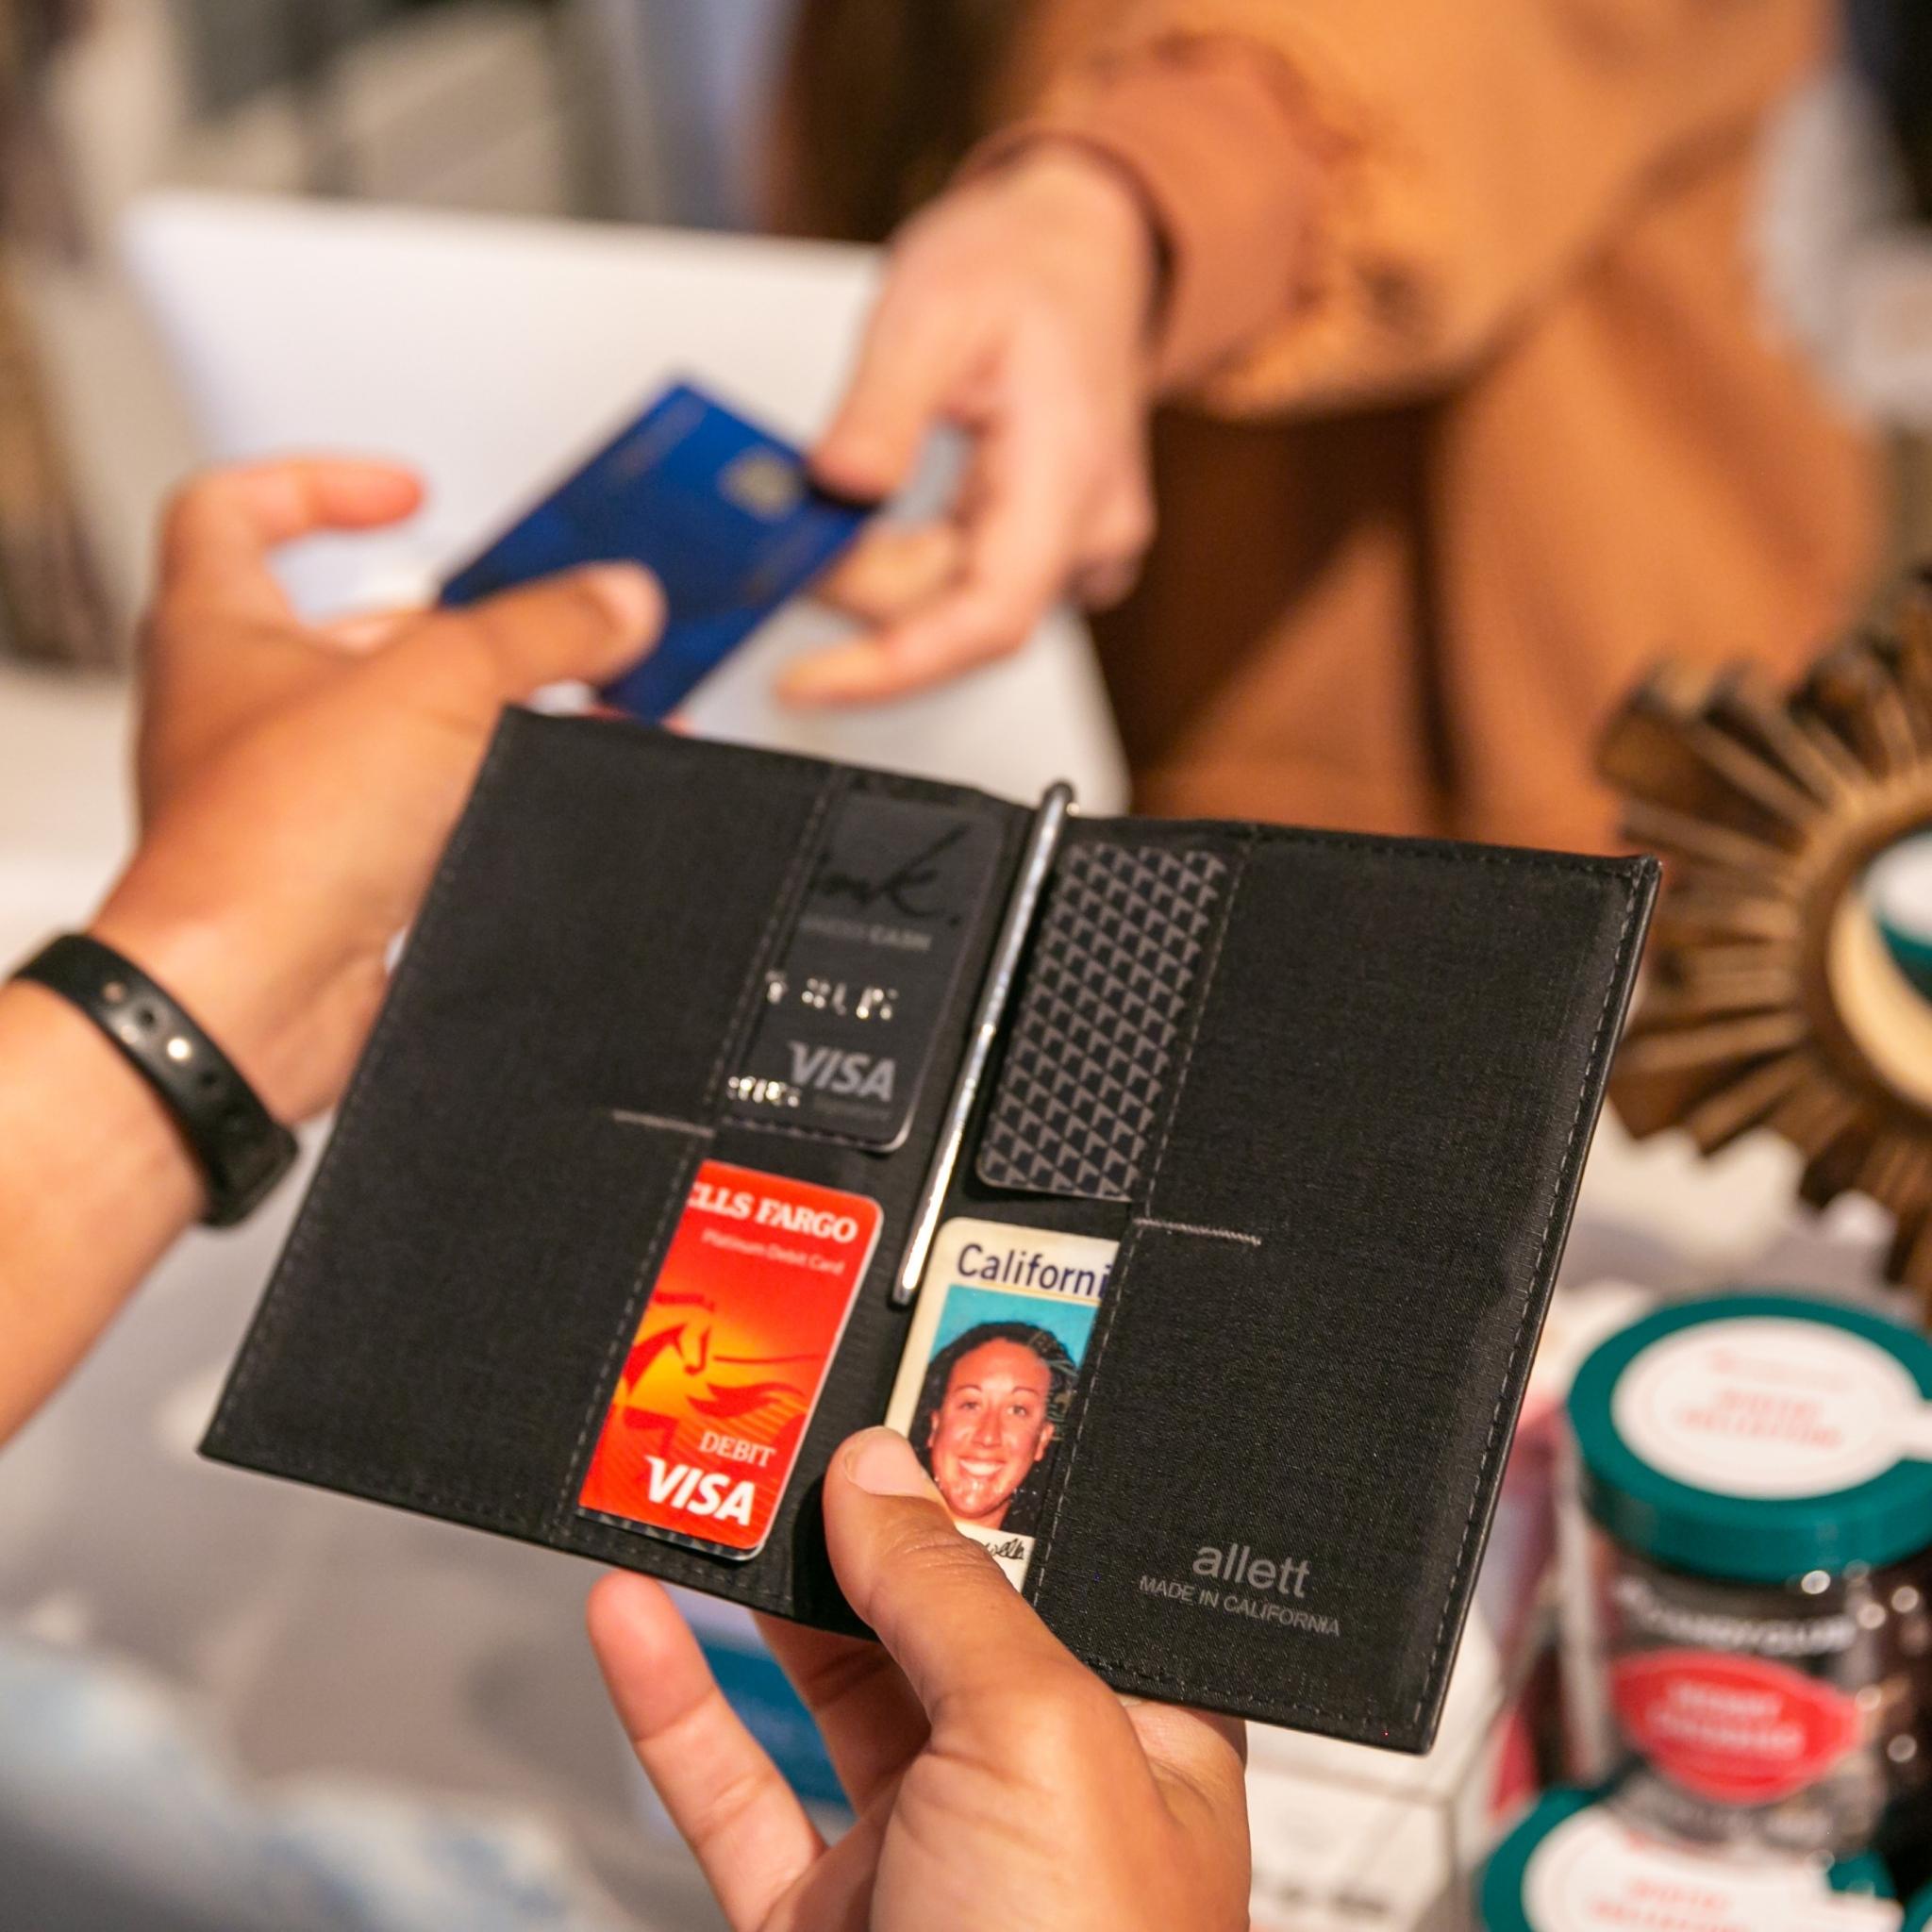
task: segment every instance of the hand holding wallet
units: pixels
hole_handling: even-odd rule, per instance
[[[927,1201],[1037,815],[970,790],[591,721],[509,712],[424,909],[329,1147],[208,1436],[208,1454],[617,1563],[828,1629],[856,1629],[824,1556],[815,1485],[842,1437],[886,1418],[906,1428],[955,1509],[1072,1649],[1119,1689],[1414,1751],[1431,1740],[1656,886],[1654,864],[1232,824],[1069,818],[1060,834],[942,1192],[910,1306],[894,1296]]]

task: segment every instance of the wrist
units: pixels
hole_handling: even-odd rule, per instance
[[[318,1094],[310,1041],[317,1014],[327,1009],[322,976],[281,958],[278,949],[220,919],[175,915],[143,905],[141,894],[123,881],[87,927],[88,934],[124,956],[164,989],[217,1044],[276,1120],[291,1124],[326,1103],[332,1094]]]
[[[1141,341],[1151,344],[1159,334],[1169,275],[1169,251],[1156,208],[1132,171],[1106,151],[1076,137],[1043,131],[994,163],[998,176],[1048,210],[1051,219],[1084,244],[1087,252],[1098,252],[1124,291]]]
[[[1164,252],[1152,381],[1162,391],[1193,387],[1268,340],[1316,299],[1322,269],[1319,230],[1334,159],[1324,126],[1309,113],[1297,72],[1240,37],[1183,36],[1070,71],[1028,118],[993,135],[967,162],[969,174],[1054,147],[1083,149],[1098,163],[1109,163],[1141,198],[1144,223]]]

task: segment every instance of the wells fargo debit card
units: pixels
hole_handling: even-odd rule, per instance
[[[889,1150],[905,1140],[968,941],[981,914],[1000,856],[994,824],[979,814],[945,804],[854,791],[839,802],[818,853],[795,924],[776,965],[767,974],[763,1000],[745,1054],[729,1084],[731,1111],[741,1119]]]
[[[442,586],[441,602],[456,607],[568,568],[598,561],[631,559],[654,572],[665,592],[668,620],[653,652],[603,693],[609,702],[651,723],[662,720],[764,619],[824,571],[856,537],[869,510],[813,487],[799,450],[687,384],[671,387],[631,425]]]
[[[579,1507],[602,1518],[721,1556],[747,1559],[763,1546],[879,1232],[881,1209],[867,1197],[708,1159],[699,1169],[639,1324],[579,1496]]]

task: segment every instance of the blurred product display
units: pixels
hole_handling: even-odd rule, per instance
[[[1249,1727],[1248,1801],[1254,1867],[1251,1915],[1255,1932],[1468,1932],[1467,1874],[1493,1836],[1499,1789],[1508,1760],[1514,1681],[1535,1657],[1533,1641],[1511,1648],[1500,1641],[1488,1595],[1492,1568],[1485,1566],[1486,1596],[1467,1633],[1451,1679],[1438,1741],[1424,1757],[1411,1757],[1258,1725]],[[1534,1600],[1541,1571],[1520,1577]]]
[[[1651,1839],[1591,1791],[1558,1789],[1543,1798],[1498,1847],[1480,1875],[1479,1897],[1483,1932],[1896,1932],[1901,1918],[1883,1868],[1869,1856],[1834,1864],[1793,1858],[1736,1861],[1703,1856]]]
[[[1875,1201],[1892,1222],[1883,1271],[1839,1277],[1809,1257],[1738,1279],[1799,1283],[1790,1293],[1734,1289],[1668,1302],[1601,1343],[1578,1371],[1570,1398],[1573,1480],[1560,1501],[1566,1713],[1574,1762],[1607,1798],[1549,1798],[1491,1860],[1482,1896],[1490,1932],[1507,1927],[1892,1925],[1896,1907],[1820,1890],[1822,1861],[1837,1857],[1833,1884],[1882,1858],[1893,1880],[1920,1883],[1932,1866],[1932,1349],[1879,1291],[1881,1272],[1928,1296],[1932,1273],[1932,586],[1918,580],[1890,625],[1833,648],[1789,694],[1745,666],[1717,675],[1667,664],[1636,691],[1604,736],[1601,769],[1627,796],[1626,835],[1668,860],[1643,990],[1611,1077],[1612,1105],[1624,1128],[1725,1165],[1775,1136],[1789,1145],[1797,1202],[1835,1212]]]
[[[1701,1300],[1657,1311],[1603,1343],[1580,1369],[1570,1403],[1585,1507],[1598,1532],[1589,1576],[1567,1608],[1591,1626],[1616,1731],[1619,1810],[1663,1838],[1736,1854],[1849,1857],[1922,1832],[1932,1735],[1932,1464],[1927,1460],[1932,1342],[1880,1315],[1796,1297],[1750,1293]]]
[[[1836,646],[1788,696],[1747,665],[1721,673],[1666,664],[1633,695],[1604,736],[1599,768],[1626,796],[1625,833],[1634,845],[1664,856],[1668,871],[1647,957],[1647,985],[1620,1051],[1610,1088],[1613,1109],[1639,1137],[1680,1126],[1709,1155],[1763,1126],[1791,1141],[1807,1160],[1798,1191],[1814,1208],[1856,1190],[1888,1208],[1896,1223],[1889,1271],[1932,1304],[1932,1012],[1902,961],[1897,883],[1879,888],[1893,909],[1893,938],[1881,933],[1866,885],[1871,869],[1932,820],[1932,586],[1914,583],[1895,626]]]

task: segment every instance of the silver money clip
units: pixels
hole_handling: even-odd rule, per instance
[[[1041,900],[1068,816],[1074,810],[1074,793],[1071,785],[1061,780],[1047,788],[1037,808],[978,1001],[967,1051],[956,1078],[938,1141],[916,1208],[910,1236],[891,1296],[891,1306],[905,1307],[916,1296],[966,1131],[1018,974],[1019,962]]]

